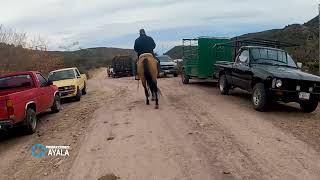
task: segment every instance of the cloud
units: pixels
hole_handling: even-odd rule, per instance
[[[32,35],[41,35],[49,39],[49,49],[57,49],[60,45],[69,44],[75,41],[79,41],[82,47],[99,46],[110,46],[129,47],[133,42],[137,35],[138,29],[145,28],[163,46],[170,46],[184,37],[194,37],[199,35],[222,36],[230,36],[262,30],[270,28],[279,28],[292,23],[302,23],[316,16],[317,12],[317,2],[313,0],[270,0],[266,1],[248,0],[173,0],[71,0],[30,0],[26,1],[16,0],[2,0],[0,10],[3,14],[0,17],[0,25],[1,23]]]

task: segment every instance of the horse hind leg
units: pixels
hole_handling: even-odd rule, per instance
[[[149,92],[147,88],[145,87],[144,87],[146,99],[146,105],[150,105],[149,98]]]
[[[153,91],[152,94],[152,99],[150,100],[155,101],[156,99],[156,95]]]
[[[155,105],[155,109],[159,109],[159,105],[158,92],[158,88],[156,87],[154,94],[155,94],[155,98],[156,104]]]

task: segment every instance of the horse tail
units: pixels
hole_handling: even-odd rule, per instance
[[[148,87],[152,94],[153,93],[158,95],[159,93],[161,94],[160,90],[158,89],[156,80],[154,80],[150,71],[148,59],[146,58],[143,60],[144,74],[147,84]]]

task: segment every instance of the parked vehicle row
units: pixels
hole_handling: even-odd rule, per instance
[[[112,77],[114,78],[119,77],[134,76],[136,67],[135,63],[136,61],[130,56],[117,56],[112,59],[112,62],[111,67],[107,68],[107,71],[108,77]],[[159,63],[159,68],[158,66],[159,72],[159,76],[165,76],[171,74],[175,77],[179,76],[178,75],[178,66],[177,62],[176,62],[168,56],[166,55],[159,55],[161,56],[156,56],[156,60],[157,59]]]
[[[198,46],[184,46],[184,55],[182,75],[182,82],[185,84],[189,83],[189,79],[194,78],[206,79],[210,78],[219,80],[219,89],[222,95],[227,95],[231,89],[239,88],[248,92],[252,95],[252,103],[255,110],[260,111],[266,111],[275,103],[280,101],[285,103],[294,102],[299,103],[302,110],[309,113],[317,110],[320,93],[320,77],[301,71],[301,67],[298,67],[297,64],[301,66],[301,62],[296,64],[292,57],[285,51],[278,48],[271,47],[284,47],[297,46],[292,44],[277,42],[266,40],[251,40],[235,41],[235,44],[230,40],[223,39],[223,43],[218,43],[221,39],[200,38],[198,41]],[[207,49],[212,49],[211,54]]]
[[[86,93],[86,76],[80,74],[77,68],[71,68],[67,69],[59,70],[50,73],[48,81],[40,72],[31,71],[11,73],[0,76],[0,130],[5,130],[17,126],[22,126],[27,134],[31,134],[35,132],[37,127],[37,115],[46,111],[50,108],[53,113],[58,113],[61,108],[61,98],[74,97],[78,100],[80,100],[81,95]]]

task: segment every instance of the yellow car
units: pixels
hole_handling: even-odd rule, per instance
[[[61,98],[74,98],[78,101],[80,101],[81,97],[81,96],[86,94],[87,82],[87,78],[85,74],[80,74],[79,70],[76,68],[68,68],[64,69],[61,69],[50,72],[49,75],[48,80],[53,82],[53,84],[57,86],[59,89],[59,93],[60,91]]]

